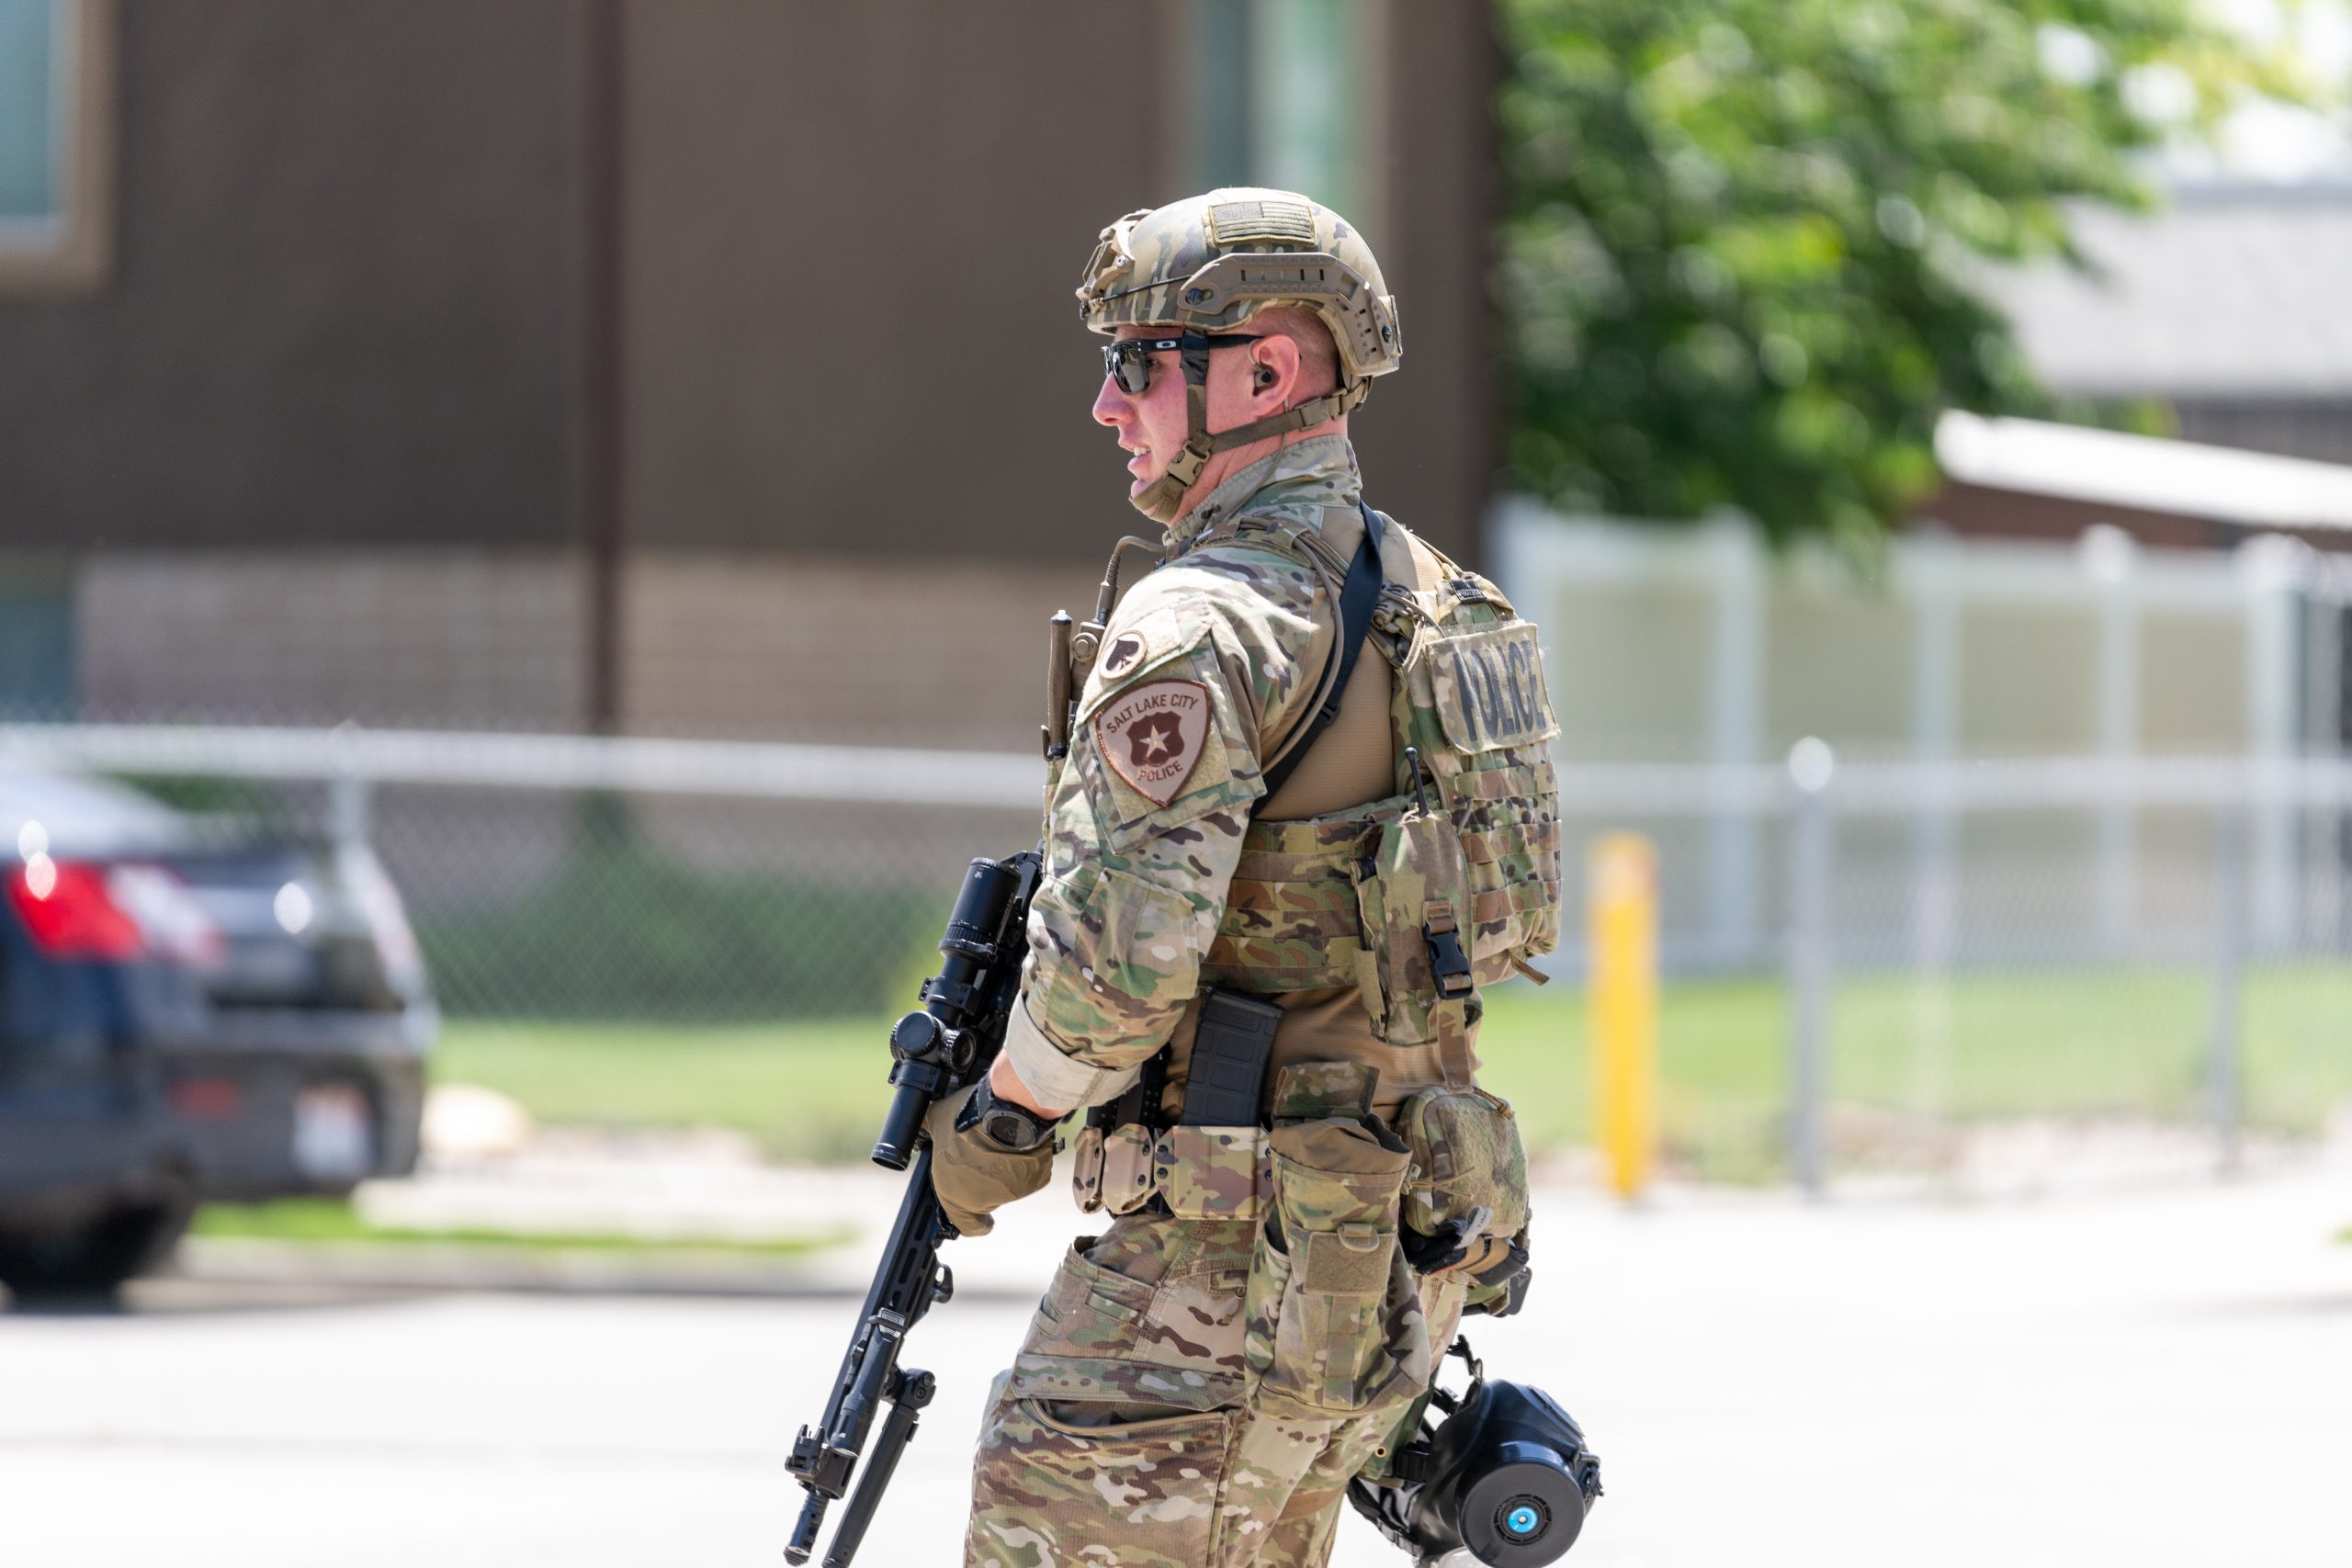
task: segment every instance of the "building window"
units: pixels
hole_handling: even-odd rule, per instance
[[[1358,220],[1364,196],[1365,70],[1370,17],[1380,9],[1353,0],[1198,0],[1196,124],[1201,171],[1210,185],[1261,185],[1296,190]]]
[[[114,0],[0,0],[0,290],[11,292],[81,291],[103,283],[110,259],[114,22]]]
[[[74,599],[72,579],[63,570],[45,570],[39,566],[0,562],[0,722],[62,719],[74,713]]]

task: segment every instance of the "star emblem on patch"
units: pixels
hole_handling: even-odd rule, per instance
[[[1098,751],[1114,772],[1133,789],[1158,806],[1168,806],[1182,789],[1205,750],[1212,708],[1207,688],[1200,682],[1183,679],[1149,680],[1117,694],[1098,709],[1091,721]]]
[[[1137,721],[1129,730],[1131,761],[1142,767],[1156,767],[1166,762],[1182,750],[1183,739],[1181,719],[1171,714],[1152,714]]]

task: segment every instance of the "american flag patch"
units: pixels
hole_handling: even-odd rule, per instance
[[[1219,204],[1211,209],[1207,220],[1210,241],[1220,248],[1256,242],[1313,246],[1316,240],[1312,208],[1304,203],[1276,200],[1250,200]]]

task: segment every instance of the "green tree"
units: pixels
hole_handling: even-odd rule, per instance
[[[1727,505],[1747,513],[1778,542],[1815,531],[1864,552],[1936,483],[1931,431],[1944,408],[2007,414],[2055,412],[1980,284],[1985,263],[2077,256],[2067,239],[2069,204],[2149,205],[2144,154],[2171,136],[2209,125],[2246,93],[2307,97],[2291,67],[2211,24],[2193,0],[1500,0],[1512,69],[1500,97],[1508,193],[1500,285],[1511,328],[1511,480],[1568,509],[1683,519]]]

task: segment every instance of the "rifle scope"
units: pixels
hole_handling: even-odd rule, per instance
[[[1023,933],[1005,930],[1023,882],[1018,856],[1012,861],[973,860],[937,946],[944,964],[922,987],[923,1010],[904,1015],[891,1030],[893,1098],[871,1158],[892,1171],[907,1169],[928,1106],[973,1066],[973,1044],[962,1035],[989,1012],[990,995],[1010,964],[1017,970]]]

